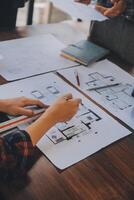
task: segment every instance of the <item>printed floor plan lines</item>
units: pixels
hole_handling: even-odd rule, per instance
[[[98,62],[91,65],[89,67],[79,66],[68,69],[58,71],[60,74],[83,92],[118,118],[124,122],[133,129],[134,129],[134,97],[132,96],[132,92],[134,88],[134,77],[133,77],[129,74],[116,65],[112,63],[107,60],[103,60],[103,61]],[[79,75],[80,84],[80,88],[77,84],[76,78],[74,73],[76,70]]]
[[[34,98],[39,99],[46,104],[50,105],[59,97],[65,94],[70,93],[76,98],[81,98],[82,102],[76,115],[69,121],[62,123],[58,123],[53,127],[41,138],[37,144],[37,146],[48,158],[55,166],[61,169],[64,169],[74,164],[98,151],[112,143],[132,133],[115,120],[105,112],[74,88],[72,87],[55,74],[53,73],[49,73],[42,75],[33,77],[18,81],[3,85],[0,88],[0,98],[9,98],[21,96],[26,96],[30,98]],[[25,129],[29,124],[29,122],[19,126],[20,129]]]

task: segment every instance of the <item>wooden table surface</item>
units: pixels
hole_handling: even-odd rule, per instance
[[[27,176],[22,180],[17,180],[8,184],[0,183],[0,200],[4,199],[11,200],[133,200],[134,198],[134,135],[132,134],[125,138],[118,141],[102,150],[87,158],[73,166],[63,171],[60,171],[54,167],[52,163],[37,149],[37,160],[29,172]],[[33,26],[23,30],[23,29],[18,32],[10,33],[0,33],[0,41],[4,40],[18,38],[31,35],[33,30],[33,34],[40,32],[45,32],[45,27],[33,27]],[[122,65],[126,70],[133,73],[133,68],[129,65]],[[1,76],[0,81],[1,84],[6,82]],[[66,31],[64,27],[62,28]],[[61,27],[61,32],[63,31]]]

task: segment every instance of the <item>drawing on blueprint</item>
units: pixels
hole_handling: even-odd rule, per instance
[[[42,75],[23,80],[17,81],[14,85],[14,82],[1,86],[0,90],[1,98],[11,98],[14,96],[18,97],[21,96],[26,96],[30,98],[34,98],[39,99],[44,103],[50,105],[60,96],[68,93],[72,93],[73,97],[82,99],[82,102],[76,115],[69,121],[62,123],[57,124],[44,134],[42,138],[38,142],[36,146],[43,152],[54,165],[60,169],[64,169],[72,165],[89,156],[112,143],[132,133],[124,127],[110,116],[91,101],[75,89],[70,86],[55,74],[49,73],[51,74]],[[26,123],[19,126],[20,129],[24,129],[30,124]],[[87,79],[84,75],[84,86]],[[95,90],[94,94],[100,96]]]
[[[65,140],[68,140],[76,136],[78,137],[86,135],[91,133],[90,129],[92,129],[92,124],[102,119],[94,112],[90,109],[85,106],[86,105],[81,104],[77,113],[75,117],[70,121],[63,123],[59,123],[57,124],[55,129],[50,130],[46,135],[54,144],[56,144]],[[43,99],[43,101],[48,103],[52,101],[56,97],[61,95],[61,92],[57,85],[56,87],[56,82],[54,82],[54,85],[47,86],[44,91],[39,90],[35,90],[31,91],[31,95],[32,94],[34,98],[41,99]],[[95,131],[94,134],[96,134],[99,132]]]
[[[49,131],[50,132],[46,134],[49,139],[55,144],[56,144],[65,140],[68,140],[74,137],[75,136],[80,137],[91,133],[90,129],[92,129],[92,124],[97,122],[97,121],[101,120],[101,118],[91,110],[87,108],[83,105],[81,105],[76,116],[71,121],[63,123],[58,123],[56,126],[57,129],[53,129]],[[92,130],[92,134],[96,134],[98,133],[97,131],[93,132]]]
[[[85,83],[86,85],[86,90],[89,91],[93,89],[112,105],[114,107],[117,109],[122,110],[124,110],[133,106],[134,104],[134,100],[131,95],[132,89],[133,91],[133,86],[130,84],[128,84],[118,83],[115,77],[103,75],[97,72],[96,72],[88,74],[88,76],[89,80]],[[102,88],[98,89],[96,89],[100,87]],[[110,87],[107,87],[108,86]]]

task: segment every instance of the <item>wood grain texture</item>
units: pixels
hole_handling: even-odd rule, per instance
[[[4,199],[7,200],[133,200],[134,198],[134,134],[120,140],[78,163],[75,165],[63,171],[60,171],[54,167],[52,163],[37,149],[37,160],[32,168],[29,172],[27,176],[22,180],[18,180],[9,184],[0,183],[0,200]],[[6,38],[3,33],[0,36],[0,40],[15,38],[18,38],[18,33],[16,36],[11,33],[6,33]],[[131,67],[126,65],[125,69],[131,72]],[[5,83],[5,80],[0,76],[0,83]],[[24,32],[22,34],[24,37]]]

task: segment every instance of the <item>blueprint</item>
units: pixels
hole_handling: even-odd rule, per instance
[[[75,72],[76,70],[79,75],[80,81],[80,89],[82,90],[88,95],[113,114],[134,129],[134,97],[131,95],[134,88],[134,77],[133,77],[123,70],[117,66],[106,60],[98,62],[92,65],[88,68],[86,68],[83,66],[78,67],[60,71],[58,72],[61,74],[69,80],[76,86],[77,86],[77,84],[75,76]]]
[[[38,99],[47,104],[51,104],[55,99],[60,96],[67,93],[72,93],[74,97],[81,98],[82,102],[76,115],[69,121],[62,123],[58,123],[47,132],[40,140],[37,144],[37,146],[48,158],[54,165],[60,169],[64,169],[72,165],[89,156],[112,143],[130,134],[131,132],[107,114],[97,106],[75,89],[70,86],[59,77],[55,74],[50,73],[22,80],[3,85],[0,88],[0,98],[8,98],[21,96],[25,96]],[[19,128],[24,129],[30,124],[28,123],[23,125],[19,126]]]

